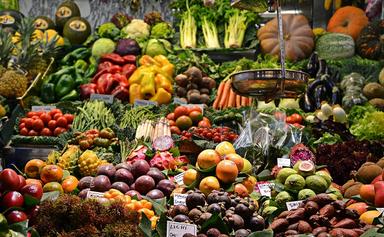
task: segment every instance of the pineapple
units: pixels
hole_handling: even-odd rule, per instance
[[[92,176],[96,175],[98,166],[102,164],[108,163],[107,162],[107,161],[99,159],[96,153],[90,150],[86,150],[79,158],[78,161],[78,165],[80,170],[80,174],[84,176]]]
[[[77,164],[81,151],[79,147],[75,145],[70,145],[67,150],[63,153],[63,155],[58,158],[58,160],[57,165],[62,168],[62,169],[67,170],[72,174],[73,174],[77,166]]]

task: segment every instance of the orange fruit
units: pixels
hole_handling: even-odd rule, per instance
[[[374,185],[372,184],[365,184],[360,187],[359,195],[360,193],[361,198],[370,202],[373,203],[375,199],[375,194]]]
[[[50,183],[46,183],[43,187],[43,191],[46,192],[59,191],[60,193],[64,193],[64,191],[60,183],[56,182],[48,182]]]
[[[198,174],[196,170],[194,169],[188,169],[188,170],[184,172],[183,181],[184,184],[188,186],[192,184],[196,179]]]
[[[233,161],[227,160],[221,160],[216,167],[216,175],[220,181],[221,181],[224,183],[231,183],[235,181],[238,175],[238,169],[236,165]]]
[[[55,182],[59,182],[62,180],[63,176],[63,169],[56,165],[46,165],[46,167],[45,165],[41,171],[40,176],[40,177],[43,182],[44,183]]]
[[[248,191],[248,193],[252,193],[254,190],[254,188],[257,182],[256,178],[253,176],[248,176],[247,178],[243,180],[242,184],[245,186]]]
[[[243,169],[244,165],[244,161],[242,157],[240,155],[236,154],[229,154],[224,157],[225,160],[229,160],[233,161],[236,165],[239,171],[241,171]]]
[[[79,182],[79,181],[76,177],[72,176],[68,176],[67,178],[63,180],[62,184],[61,184],[63,189],[65,193],[70,193],[72,192],[76,189]]]
[[[206,195],[210,194],[213,190],[218,190],[220,189],[220,185],[219,181],[216,177],[212,176],[208,176],[201,180],[199,187],[200,191],[204,193]]]
[[[185,115],[181,115],[183,116],[178,117],[176,121],[176,126],[180,128],[181,130],[185,130],[189,129],[192,125],[193,123],[191,118]]]
[[[174,120],[184,115],[186,115],[186,117],[189,113],[189,109],[187,107],[183,106],[179,106],[175,108],[174,113],[174,117],[173,121]]]
[[[241,197],[245,197],[249,196],[249,193],[247,189],[243,184],[239,183],[237,184],[236,184],[234,188],[234,192]]]
[[[234,147],[231,143],[227,141],[224,141],[220,143],[215,147],[215,151],[219,153],[221,156],[225,156],[231,154],[236,154],[235,148]]]
[[[202,121],[198,122],[198,127],[201,128],[210,128],[211,126],[210,122],[203,119]]]
[[[203,116],[201,112],[197,111],[191,111],[189,114],[189,116],[192,120],[194,124],[196,124],[203,119]]]
[[[47,165],[46,164],[43,160],[37,159],[32,159],[27,162],[24,168],[24,173],[30,178],[38,178],[43,167]]]
[[[220,156],[215,150],[211,149],[208,149],[203,151],[198,155],[197,162],[198,167],[202,169],[207,169],[212,167],[216,165],[221,161]]]
[[[361,220],[367,224],[372,225],[375,218],[380,216],[380,212],[376,210],[370,210],[372,211],[367,211],[363,213],[360,217],[360,221]]]
[[[368,205],[364,202],[357,202],[352,204],[351,204],[347,206],[347,208],[353,210],[357,211],[358,214],[361,215],[368,210]]]
[[[27,180],[26,178],[26,185],[31,184],[37,184],[41,186],[42,188],[43,186],[43,184],[41,180],[28,178]]]

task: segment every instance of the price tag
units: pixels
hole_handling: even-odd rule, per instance
[[[180,99],[182,98],[177,98],[175,97],[173,101],[174,104],[178,104],[183,105],[187,104],[186,100]]]
[[[188,195],[189,194],[175,194],[174,197],[174,205],[181,205],[186,206],[186,199]]]
[[[184,234],[188,234],[197,235],[197,226],[193,224],[181,223],[171,221],[167,221],[167,235],[165,236],[172,237],[183,237]]]
[[[383,213],[384,212],[384,208],[376,208],[378,212],[379,211],[381,213]]]
[[[284,158],[277,158],[277,163],[278,167],[291,167],[291,163],[290,159]]]
[[[114,99],[114,96],[113,95],[97,94],[91,94],[90,99],[91,100],[99,100],[104,102],[108,104],[112,104]]]
[[[286,204],[288,211],[297,209],[303,202],[301,199],[300,201],[298,201],[286,202]]]
[[[87,194],[86,199],[97,199],[102,198],[104,197],[104,193],[91,191],[88,191]]]
[[[184,185],[183,181],[184,173],[185,172],[183,172],[179,174],[175,176],[174,175],[174,179],[178,185]]]
[[[49,112],[54,109],[56,109],[56,106],[32,106],[32,111],[36,112],[38,111]]]
[[[159,104],[155,101],[143,100],[136,100],[135,99],[134,104],[135,107],[140,106],[148,106],[153,105],[157,106]]]
[[[197,106],[201,108],[203,114],[204,112],[204,106],[206,105],[202,104],[186,104],[182,106],[191,107]]]
[[[261,183],[263,184],[259,184],[257,185],[260,193],[262,196],[266,196],[271,197],[271,190],[270,183]]]

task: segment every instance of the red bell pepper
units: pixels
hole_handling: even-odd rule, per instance
[[[128,87],[122,86],[120,85],[118,86],[113,90],[111,94],[116,98],[119,99],[123,101],[128,101],[129,99],[129,91]]]
[[[122,70],[122,74],[125,75],[126,78],[129,78],[133,73],[136,69],[136,66],[133,64],[127,64],[123,66]]]
[[[103,62],[98,65],[98,72],[103,70],[106,69],[107,69],[113,66],[114,65],[110,62],[106,61],[107,62]]]
[[[114,65],[108,68],[106,68],[100,71],[93,77],[91,82],[93,83],[97,83],[98,79],[104,74],[109,73],[111,74],[120,73],[122,69],[123,68],[117,65]]]
[[[114,80],[116,80],[119,84],[122,83],[129,84],[128,80],[126,76],[118,73],[114,74]]]
[[[86,84],[80,85],[80,92],[81,98],[82,100],[86,100],[86,99],[90,98],[91,94],[92,94],[96,93],[97,85],[93,83],[88,83],[90,84]]]
[[[125,55],[127,56],[123,56],[123,58],[125,62],[125,64],[136,64],[136,56],[134,55]]]
[[[101,57],[100,60],[102,62],[108,61],[113,63],[114,64],[123,65],[125,64],[125,60],[118,54],[114,53],[109,53],[111,54],[106,54]]]
[[[100,94],[110,94],[112,91],[114,87],[113,85],[114,83],[114,75],[115,74],[107,73],[100,76],[97,82],[97,92]]]

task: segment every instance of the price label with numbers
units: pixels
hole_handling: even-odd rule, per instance
[[[184,100],[180,98],[174,98],[174,99],[173,103],[176,104],[184,105],[188,103]]]
[[[184,183],[183,182],[184,172],[183,172],[179,174],[175,176],[174,175],[174,179],[178,185],[183,185]]]
[[[193,224],[181,223],[171,221],[167,221],[167,237],[183,237],[184,234],[189,234],[196,235],[197,231],[197,226]]]
[[[286,202],[286,204],[288,211],[297,209],[303,202],[301,199],[300,201],[298,201]]]
[[[278,167],[291,167],[291,163],[290,159],[284,158],[277,158],[277,163]]]
[[[91,94],[90,99],[91,100],[99,100],[104,102],[108,104],[112,104],[114,99],[114,96],[113,95],[97,94]]]
[[[140,106],[148,106],[153,105],[157,106],[159,104],[155,101],[143,100],[136,100],[135,99],[134,104],[135,107]]]
[[[104,193],[91,191],[88,191],[87,194],[86,199],[95,199],[102,198],[104,197]]]
[[[271,197],[271,184],[272,183],[267,182],[258,184],[257,185],[259,191],[262,196],[266,196]]]
[[[50,112],[51,110],[56,109],[56,106],[32,106],[32,111],[35,112],[41,111],[44,112]]]
[[[186,199],[188,195],[186,194],[175,194],[174,197],[174,205],[182,205],[186,206]]]

